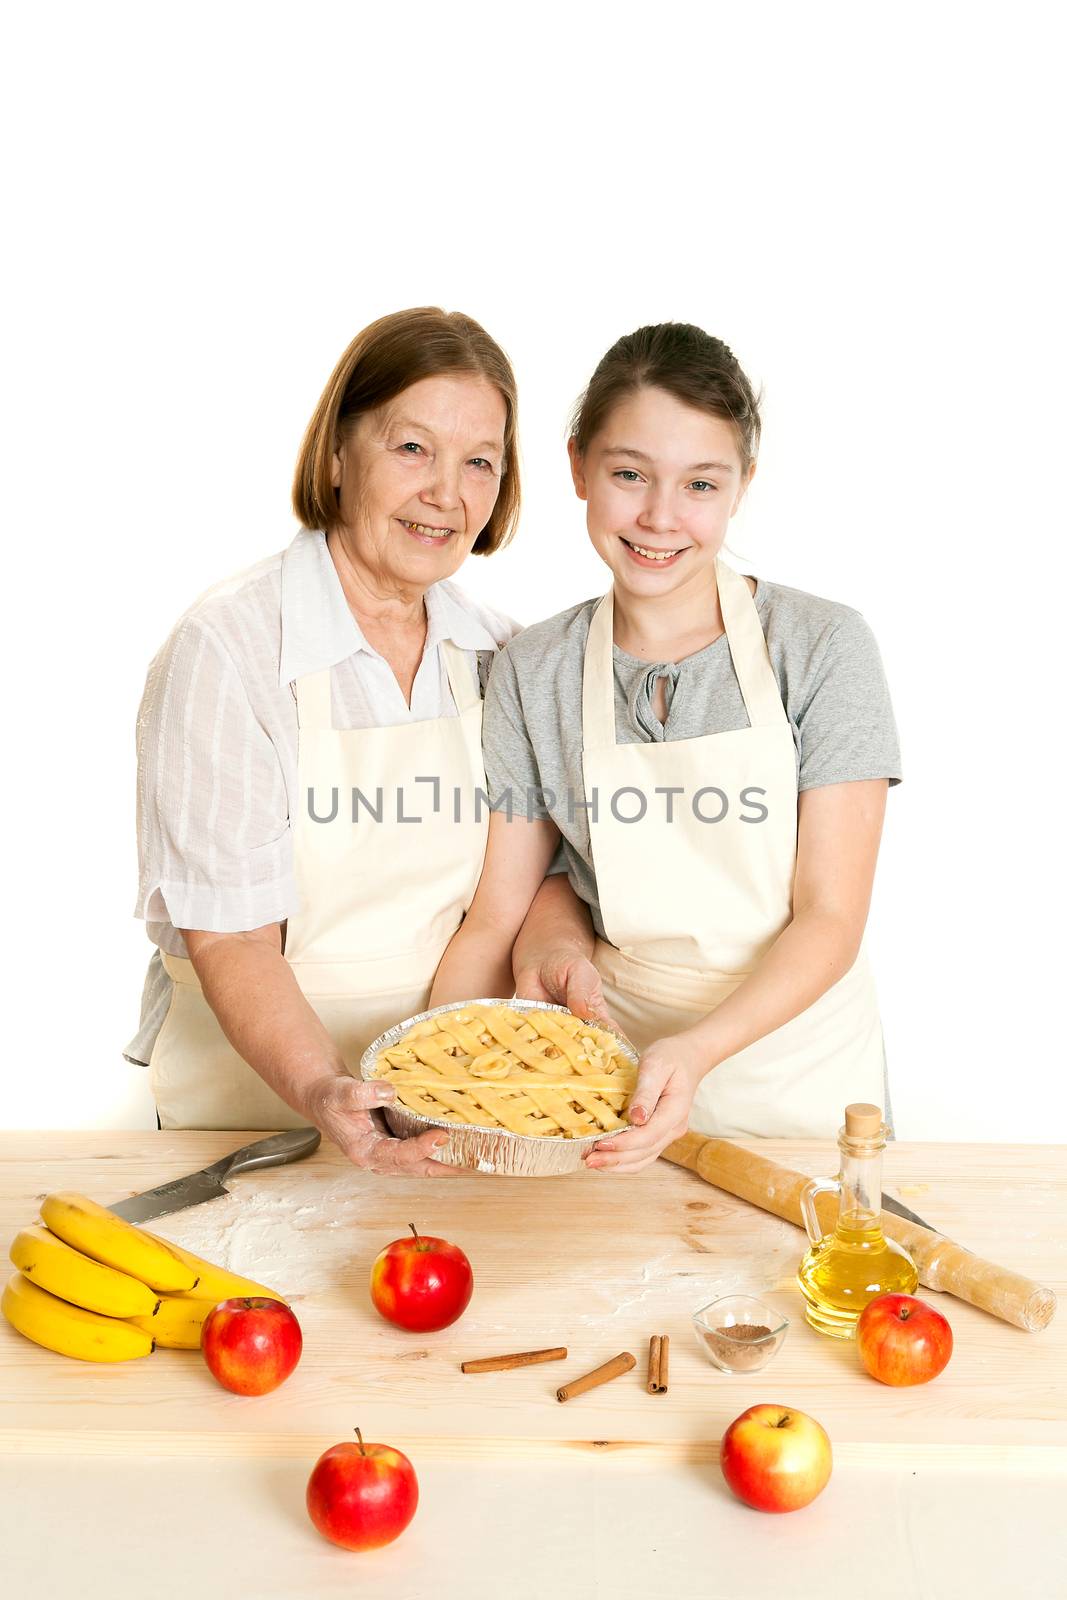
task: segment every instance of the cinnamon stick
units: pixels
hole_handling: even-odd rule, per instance
[[[647,1389],[650,1394],[658,1392],[662,1336],[654,1335],[650,1337],[647,1382]]]
[[[635,1368],[636,1358],[630,1352],[623,1352],[608,1362],[557,1390],[557,1398],[561,1403],[608,1382]]]
[[[566,1358],[567,1354],[566,1346],[544,1349],[461,1362],[461,1371],[465,1373],[474,1373],[510,1370],[528,1365]]]
[[[650,1394],[667,1392],[668,1383],[669,1335],[652,1335],[650,1342],[647,1389]]]

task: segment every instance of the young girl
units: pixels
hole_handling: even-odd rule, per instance
[[[896,729],[876,644],[860,614],[846,606],[736,572],[719,557],[729,526],[754,475],[761,423],[752,387],[729,348],[697,327],[671,323],[645,327],[618,341],[600,363],[573,417],[569,449],[575,491],[586,503],[589,538],[611,573],[609,591],[524,630],[495,658],[482,726],[492,810],[486,859],[474,901],[438,968],[430,1004],[512,992],[605,1009],[643,1053],[626,1132],[601,1141],[588,1166],[627,1173],[643,1168],[687,1128],[723,1136],[834,1136],[848,1101],[871,1101],[890,1119],[880,1018],[863,940],[888,787],[901,779]]]

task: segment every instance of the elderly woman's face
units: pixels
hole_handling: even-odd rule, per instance
[[[386,406],[359,417],[334,456],[333,483],[339,490],[342,532],[357,559],[387,580],[424,587],[456,572],[490,518],[499,492],[503,462],[506,410],[502,394],[488,381],[472,375],[430,377],[411,385]]]

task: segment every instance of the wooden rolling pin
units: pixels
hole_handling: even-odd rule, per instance
[[[916,1263],[922,1284],[934,1290],[945,1291],[1028,1332],[1044,1330],[1054,1315],[1057,1303],[1053,1291],[979,1257],[941,1235],[883,1210],[881,1220],[884,1233],[905,1247]],[[687,1168],[718,1187],[804,1229],[799,1196],[810,1178],[728,1141],[688,1132],[662,1152],[663,1158]],[[836,1222],[837,1198],[832,1192],[815,1198],[821,1225],[829,1233]]]

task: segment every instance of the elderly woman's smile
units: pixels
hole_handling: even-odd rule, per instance
[[[456,530],[450,528],[434,527],[400,518],[399,519],[403,526],[421,542],[433,544],[438,543]]]

